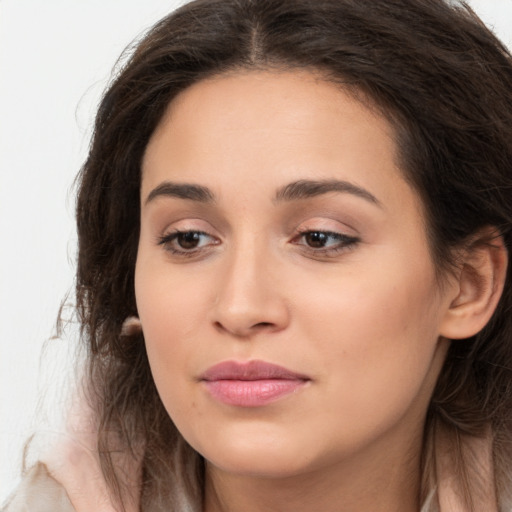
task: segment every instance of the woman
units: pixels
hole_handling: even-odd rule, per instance
[[[81,174],[77,208],[79,244],[77,304],[89,353],[84,389],[70,428],[73,440],[57,447],[30,471],[6,511],[21,510],[37,492],[29,510],[194,510],[207,512],[277,510],[407,511],[512,510],[511,485],[511,289],[507,270],[512,221],[512,61],[509,53],[466,7],[440,1],[386,0],[381,2],[338,0],[199,0],[186,5],[155,26],[139,45],[106,93],[99,110],[91,150]]]

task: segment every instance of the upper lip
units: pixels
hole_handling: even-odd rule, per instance
[[[200,376],[200,380],[206,381],[229,380],[244,380],[248,381],[259,380],[279,379],[286,380],[311,380],[308,376],[291,370],[276,364],[258,360],[252,360],[247,362],[231,361],[225,361],[217,364],[209,368]]]

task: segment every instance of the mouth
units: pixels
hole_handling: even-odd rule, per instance
[[[242,407],[260,407],[276,401],[289,395],[297,392],[312,380],[307,376],[277,365],[263,361],[253,360],[248,362],[226,361],[213,366],[207,370],[201,375],[200,380],[204,385],[209,394],[215,399],[225,404]]]

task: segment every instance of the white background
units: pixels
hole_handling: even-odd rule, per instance
[[[41,411],[35,416],[38,400],[42,395],[54,397],[50,405],[50,417],[59,409],[58,391],[70,367],[67,354],[73,352],[73,336],[47,342],[44,358],[41,356],[44,343],[51,337],[58,309],[67,292],[72,291],[75,255],[73,179],[86,155],[94,112],[113,65],[123,49],[154,22],[184,1],[175,0],[0,0],[0,503],[17,482],[23,444],[34,429],[48,423]],[[472,0],[471,5],[508,45],[512,48],[512,0]]]

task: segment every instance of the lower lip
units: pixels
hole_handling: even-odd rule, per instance
[[[203,381],[209,393],[216,399],[225,404],[243,407],[260,407],[276,401],[286,396],[296,392],[305,385],[307,381],[298,379],[264,379],[260,380],[227,380]]]

